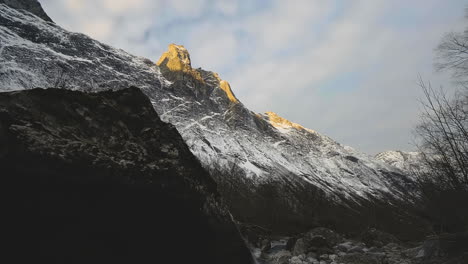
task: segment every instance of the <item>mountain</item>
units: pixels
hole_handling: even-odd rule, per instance
[[[300,232],[317,225],[329,226],[344,232],[354,232],[371,225],[407,237],[424,234],[425,230],[419,219],[411,213],[414,182],[400,170],[379,160],[336,142],[328,137],[287,120],[272,112],[260,114],[254,113],[244,106],[235,95],[229,83],[213,72],[192,68],[189,52],[182,46],[171,44],[156,64],[145,58],[137,57],[94,40],[82,34],[69,32],[50,22],[27,12],[0,4],[0,86],[3,91],[21,90],[36,87],[51,87],[96,92],[132,86],[138,87],[148,96],[161,119],[175,126],[193,153],[216,181],[220,192],[236,219],[269,228],[278,233],[289,233]]]
[[[24,91],[0,93],[0,167],[13,213],[7,215],[15,220],[9,227],[15,227],[12,241],[18,241],[15,245],[40,263],[253,263],[253,259],[226,206],[221,202],[215,183],[192,154],[176,129],[171,125],[161,121],[147,97],[137,88],[126,89],[88,94],[83,92],[60,89],[35,89]],[[33,253],[39,247],[39,254]]]

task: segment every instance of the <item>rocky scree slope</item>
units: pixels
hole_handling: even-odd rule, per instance
[[[400,241],[394,236],[371,228],[366,230],[355,238],[347,238],[329,229],[318,227],[294,237],[282,237],[271,240],[266,240],[262,247],[254,250],[259,263],[268,264],[464,264],[468,263],[468,233],[448,234],[436,237],[429,237],[423,242],[417,242],[405,243]]]
[[[164,121],[172,123],[181,134],[191,150],[217,181],[221,193],[235,217],[241,221],[264,226],[279,232],[291,232],[302,231],[316,225],[334,226],[341,231],[350,231],[372,225],[390,231],[410,236],[424,232],[421,223],[406,210],[411,207],[409,195],[413,190],[412,181],[397,169],[351,148],[340,144],[325,136],[284,119],[273,113],[257,114],[250,111],[235,97],[228,82],[222,80],[218,74],[200,69],[192,69],[189,52],[182,46],[171,44],[168,50],[156,64],[146,59],[134,56],[96,41],[82,34],[69,32],[32,14],[0,4],[0,86],[3,91],[52,86],[59,88],[74,89],[95,92],[134,85],[140,88],[150,99],[156,111]]]
[[[38,89],[0,93],[0,167],[13,213],[5,215],[12,219],[14,238],[12,244],[23,251],[20,256],[32,255],[35,262],[56,263],[253,263],[252,257],[228,210],[221,202],[215,183],[192,154],[175,128],[171,125],[161,121],[147,98],[137,87],[114,92],[110,91],[90,94],[60,89]]]

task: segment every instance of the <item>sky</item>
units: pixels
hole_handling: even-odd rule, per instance
[[[170,43],[182,44],[189,50],[193,66],[217,72],[230,83],[234,93],[245,106],[256,112],[272,111],[292,121],[329,136],[339,142],[370,154],[388,150],[400,150],[409,151],[414,149],[414,129],[421,111],[418,100],[422,95],[417,83],[419,74],[434,86],[454,90],[448,74],[434,71],[434,49],[446,32],[463,30],[468,23],[464,16],[467,3],[463,0],[277,0],[60,0],[39,0],[46,12],[57,24],[71,31],[84,33],[98,40],[136,55],[156,61]]]

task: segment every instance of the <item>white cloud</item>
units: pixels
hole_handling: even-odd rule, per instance
[[[232,16],[238,13],[239,8],[239,4],[237,1],[227,0],[219,0],[221,1],[216,1],[214,4],[214,8],[221,12],[223,14],[227,16]]]
[[[197,27],[198,28],[190,33],[190,43],[193,43],[189,48],[194,66],[198,66],[208,69],[214,70],[223,68],[227,63],[235,59],[238,49],[237,40],[232,31],[226,31],[221,29],[215,25],[209,24],[204,24]]]
[[[141,11],[145,9],[151,1],[145,0],[130,0],[132,1],[126,0],[102,0],[102,4],[105,9],[102,10],[110,11],[110,12],[115,14],[119,14],[119,15],[123,13],[136,10]],[[97,1],[92,1],[95,2]]]
[[[163,1],[163,2],[177,11],[179,15],[184,16],[195,16],[199,15],[202,11],[207,1],[205,0],[189,0],[191,1],[183,0],[166,0],[168,1]]]
[[[107,39],[114,33],[113,30],[113,26],[112,21],[111,21],[104,19],[96,19],[98,20],[93,20],[84,22],[82,26],[83,27],[83,31],[87,32],[87,34],[97,39],[104,40],[102,39]]]
[[[310,39],[306,36],[302,36],[302,42],[295,54],[284,57],[271,57],[265,60],[262,55],[254,59],[254,64],[248,65],[235,74],[236,78],[233,82],[235,89],[244,89],[249,91],[245,99],[247,105],[253,105],[257,111],[261,111],[262,104],[258,105],[256,101],[261,94],[263,99],[274,107],[276,98],[281,98],[280,94],[287,93],[291,95],[304,92],[306,85],[309,90],[307,95],[311,95],[319,83],[332,75],[351,68],[347,62],[354,59],[353,55],[362,46],[362,42],[367,33],[363,25],[368,24],[374,17],[379,15],[379,11],[369,12],[370,8],[363,8],[355,6],[356,13],[351,12],[350,16],[345,17],[327,26],[327,31],[318,39]],[[287,46],[292,33],[288,30],[284,31],[276,30],[276,35],[270,40],[264,35],[264,42],[275,42],[278,38],[286,42],[281,47]],[[307,22],[303,21],[297,24],[303,23],[301,29],[307,26]],[[265,31],[269,26],[265,22]],[[251,89],[248,84],[256,88]]]
[[[67,0],[66,3],[67,4],[69,8],[74,10],[79,11],[83,9],[85,5],[85,2],[82,0]]]
[[[266,10],[258,14],[249,17],[241,24],[244,30],[255,37],[256,43],[258,50],[256,55],[262,59],[272,55],[271,53],[281,49],[287,48],[296,44],[307,39],[307,34],[312,34],[311,25],[320,21],[330,11],[331,5],[324,1],[275,1],[276,5],[270,10]]]

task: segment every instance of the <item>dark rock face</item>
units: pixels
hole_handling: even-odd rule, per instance
[[[36,0],[0,0],[0,4],[5,4],[13,8],[21,10],[25,10],[43,19],[44,20],[49,22],[53,22],[51,18],[45,13],[40,3]]]
[[[57,89],[38,89],[0,94],[0,167],[14,211],[15,240],[25,252],[39,248],[39,253],[34,255],[35,261],[41,263],[252,263],[251,255],[224,205],[220,202],[215,183],[203,169],[173,126],[160,120],[146,96],[136,87],[115,92],[111,91],[93,94]],[[39,239],[31,242],[31,249],[25,245],[34,238]]]

